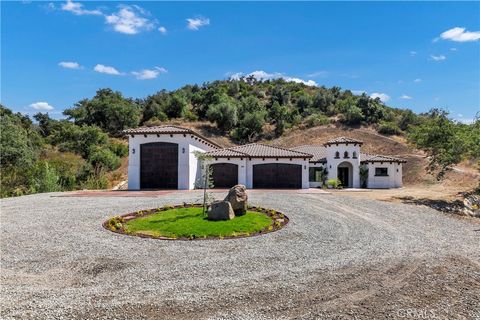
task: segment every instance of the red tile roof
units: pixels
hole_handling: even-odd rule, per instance
[[[333,144],[357,144],[362,145],[363,143],[362,141],[351,138],[345,137],[339,137],[329,140],[324,144],[325,146]]]
[[[207,152],[207,154],[213,157],[238,157],[261,158],[312,158],[312,154],[302,152],[284,148],[273,146],[256,143],[253,143],[245,145]]]
[[[314,155],[313,156],[309,161],[312,162],[317,162],[326,163],[327,161],[326,156],[327,156],[326,152],[326,148],[324,146],[314,145],[304,145],[292,148],[291,149],[293,150],[302,152]]]
[[[127,135],[148,134],[189,134],[196,137],[201,140],[205,142],[215,148],[221,148],[221,146],[205,137],[190,129],[178,126],[172,125],[161,125],[163,126],[142,127],[127,129],[122,132]]]

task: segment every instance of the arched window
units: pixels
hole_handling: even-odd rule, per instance
[[[335,153],[335,158],[340,158],[339,153],[337,150]]]
[[[349,156],[348,151],[345,151],[344,154],[344,158],[349,158]]]
[[[357,157],[357,153],[354,151],[352,154],[352,158],[356,159]]]

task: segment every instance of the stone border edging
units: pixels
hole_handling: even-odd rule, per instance
[[[272,223],[267,227],[257,232],[247,235],[243,234],[238,236],[228,236],[222,237],[218,236],[197,238],[196,237],[190,238],[185,237],[177,238],[158,236],[140,233],[129,233],[123,228],[123,224],[131,220],[164,211],[181,208],[198,207],[202,207],[202,204],[191,204],[185,203],[181,205],[167,205],[162,207],[151,209],[141,210],[117,216],[112,217],[103,222],[102,226],[107,230],[115,233],[132,236],[162,240],[179,240],[183,241],[204,240],[220,240],[244,238],[257,236],[277,231],[282,229],[289,223],[289,218],[284,214],[273,209],[268,209],[256,206],[249,206],[246,210],[265,214],[272,219]]]

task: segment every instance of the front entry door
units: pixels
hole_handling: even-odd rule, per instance
[[[345,167],[339,167],[338,169],[337,176],[340,181],[341,181],[342,187],[348,187],[349,185],[349,180],[348,182],[349,176],[349,168]]]

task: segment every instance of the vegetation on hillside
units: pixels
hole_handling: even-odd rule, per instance
[[[202,120],[215,124],[221,134],[228,136],[235,142],[242,143],[279,137],[291,128],[315,127],[332,123],[339,123],[349,126],[369,125],[375,127],[380,134],[406,135],[411,143],[427,152],[430,157],[430,170],[440,169],[439,177],[454,164],[465,159],[478,161],[480,157],[480,146],[479,118],[470,126],[450,120],[447,112],[436,109],[424,114],[416,114],[410,110],[388,107],[377,98],[373,99],[365,94],[357,95],[337,87],[314,87],[281,79],[258,81],[252,77],[235,80],[225,80],[197,85],[188,85],[173,91],[162,90],[143,99],[126,98],[119,92],[108,89],[100,89],[92,99],[83,99],[64,111],[65,120],[54,120],[47,114],[37,113],[32,119],[19,113],[14,113],[2,106],[0,110],[1,151],[1,197],[32,193],[89,188],[105,188],[107,184],[106,173],[116,169],[120,164],[120,158],[126,156],[128,152],[125,141],[120,140],[123,130],[132,127],[158,125],[174,119],[183,122]]]
[[[67,120],[53,120],[46,114],[39,113],[33,116],[38,123],[34,123],[29,117],[0,106],[0,130],[1,134],[0,151],[1,197],[15,196],[33,193],[71,190],[80,188],[97,189],[108,187],[106,172],[114,170],[120,166],[120,158],[126,156],[128,152],[128,148],[125,142],[120,140],[111,138],[97,126],[87,125],[77,125]]]

